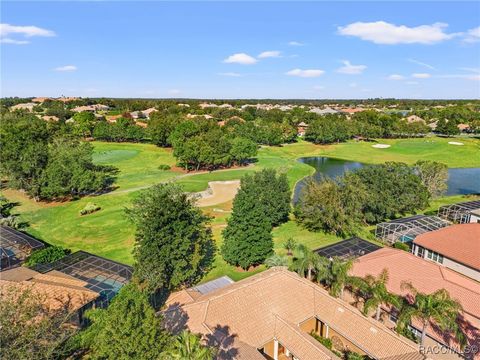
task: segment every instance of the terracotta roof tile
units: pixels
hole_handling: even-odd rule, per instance
[[[414,243],[443,255],[444,256],[480,271],[480,223],[469,223],[449,226],[438,230],[422,234],[416,237]]]
[[[278,316],[293,324],[297,325],[317,315],[319,319],[329,324],[373,356],[379,359],[406,354],[417,359],[422,359],[415,344],[400,337],[382,325],[364,316],[360,312],[344,302],[332,297],[317,285],[283,268],[273,268],[216,291],[201,296],[194,302],[178,307],[169,307],[164,313],[166,319],[179,317],[179,312],[183,312],[185,323],[191,331],[209,335],[220,327],[228,328],[231,333],[250,346],[260,348],[275,337],[275,326]]]

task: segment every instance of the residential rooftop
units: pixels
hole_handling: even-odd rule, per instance
[[[424,359],[414,343],[399,336],[378,322],[365,316],[355,308],[345,302],[330,296],[324,289],[313,283],[284,268],[273,268],[266,271],[230,285],[203,295],[187,290],[173,294],[168,300],[164,314],[167,323],[178,325],[180,321],[193,332],[202,334],[206,337],[229,338],[234,344],[239,341],[250,349],[261,349],[275,339],[290,350],[297,359],[337,359],[336,355],[316,342],[305,330],[304,323],[311,321],[321,321],[351,344],[359,348],[369,356],[376,359]],[[237,358],[250,358],[239,355]],[[242,346],[237,350],[242,352]]]
[[[454,225],[420,235],[415,238],[414,243],[423,247],[429,249],[470,267],[480,271],[480,223],[468,223],[462,224]]]

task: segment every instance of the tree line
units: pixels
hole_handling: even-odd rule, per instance
[[[441,195],[446,189],[446,182],[448,178],[448,169],[445,165],[428,161],[422,161],[411,167],[402,163],[389,162],[379,165],[369,165],[346,174],[336,179],[324,178],[318,182],[311,180],[305,186],[295,207],[296,221],[311,231],[323,231],[343,235],[352,235],[361,227],[367,224],[373,224],[424,209],[428,206],[430,198]]]
[[[10,187],[22,190],[35,199],[51,200],[82,196],[107,190],[113,183],[115,172],[114,168],[106,166],[98,166],[93,163],[93,148],[91,144],[83,142],[38,118],[32,115],[23,115],[7,114],[3,117],[0,127],[0,156],[2,160],[0,166],[0,173]]]

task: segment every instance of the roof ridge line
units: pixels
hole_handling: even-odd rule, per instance
[[[308,282],[311,287],[318,293],[323,296],[326,296],[330,298],[338,304],[342,306],[351,313],[359,316],[367,320],[371,324],[385,333],[393,337],[397,338],[403,342],[407,345],[414,348],[418,351],[414,345],[409,343],[410,342],[404,340],[401,336],[396,335],[393,331],[389,329],[384,325],[375,321],[369,317],[365,316],[357,309],[345,301],[334,297],[329,295],[325,290],[314,283],[306,279],[301,277],[297,273],[295,277],[296,279],[303,282]],[[314,308],[315,316],[318,315]],[[288,272],[287,272],[289,276],[294,276]]]

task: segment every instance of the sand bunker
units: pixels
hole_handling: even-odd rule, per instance
[[[451,145],[463,146],[465,144],[461,142],[450,141],[450,142],[447,143]]]
[[[374,148],[378,148],[383,149],[388,148],[392,145],[384,144],[376,144],[371,146]]]
[[[199,207],[203,207],[215,205],[227,202],[228,201],[233,200],[238,191],[240,184],[240,180],[235,180],[231,181],[215,181],[209,182],[209,186],[207,190],[200,192],[195,194],[197,198],[197,204]]]

